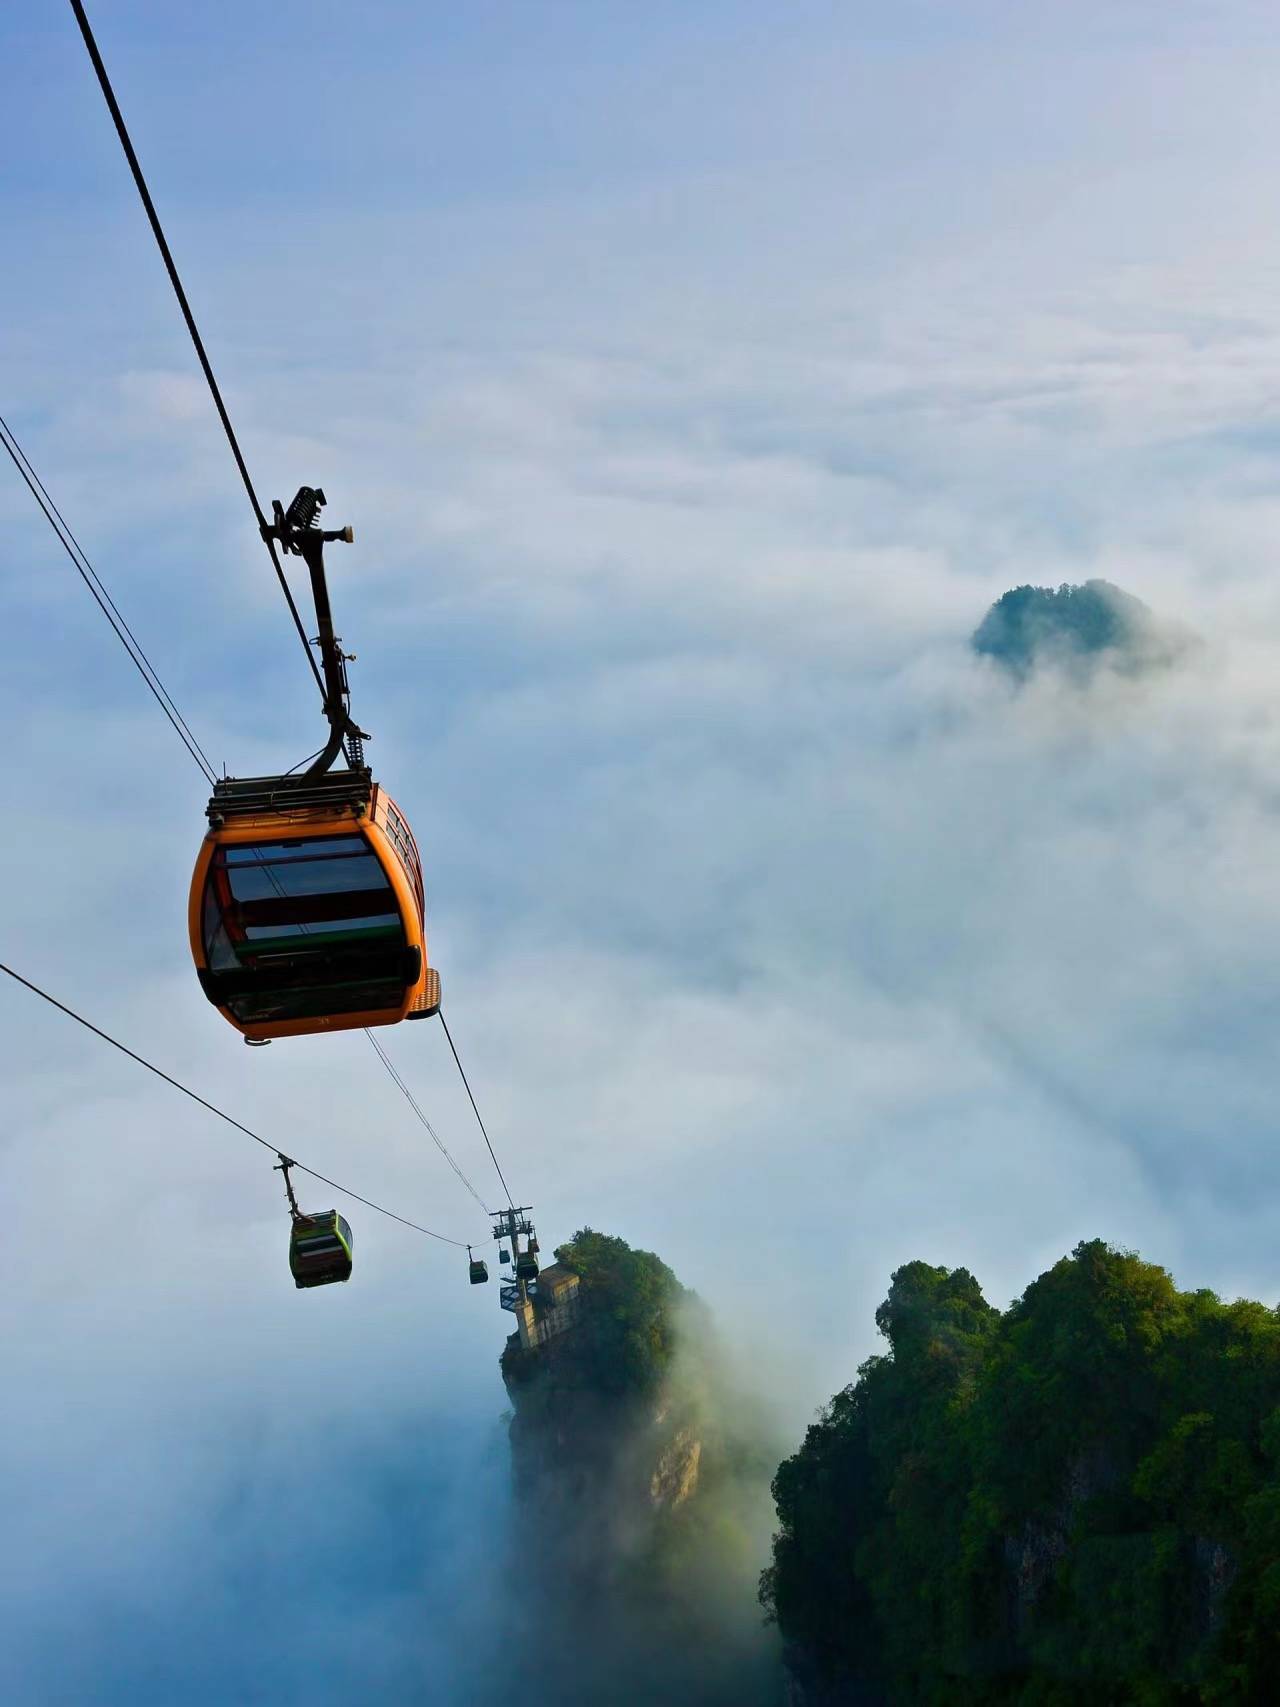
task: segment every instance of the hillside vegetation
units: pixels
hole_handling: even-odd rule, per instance
[[[509,1387],[551,1363],[560,1386],[581,1388],[603,1398],[648,1398],[657,1390],[669,1368],[677,1342],[677,1324],[683,1308],[696,1309],[691,1296],[664,1262],[651,1252],[635,1249],[621,1238],[585,1228],[555,1252],[556,1261],[580,1275],[583,1292],[582,1318],[572,1337],[549,1359],[537,1353],[529,1354],[510,1343],[502,1359],[502,1370]]]
[[[1152,613],[1144,603],[1105,580],[1095,579],[1078,586],[1064,584],[1055,589],[1025,585],[1007,591],[991,608],[972,637],[972,646],[979,655],[989,657],[1017,678],[1024,679],[1038,662],[1049,661],[1079,673],[1105,657],[1119,667],[1130,670],[1147,664],[1170,661],[1172,636],[1158,634]]]
[[[1261,1703],[1276,1700],[1280,1675],[1280,1313],[1257,1302],[1223,1303],[1209,1291],[1179,1292],[1165,1270],[1094,1240],[1055,1265],[1003,1314],[988,1304],[970,1273],[914,1262],[897,1271],[876,1320],[889,1349],[863,1364],[854,1383],[836,1396],[773,1482],[780,1527],[760,1589],[814,1701],[1078,1707],[1103,1703]]]

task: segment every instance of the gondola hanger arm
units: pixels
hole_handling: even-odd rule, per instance
[[[290,1177],[290,1169],[298,1164],[278,1152],[279,1159],[273,1171],[281,1171],[290,1207],[292,1217],[295,1222],[305,1219],[299,1207]]]
[[[272,501],[273,520],[260,525],[264,540],[278,542],[286,554],[301,555],[309,570],[316,615],[325,699],[323,709],[331,727],[329,741],[307,774],[319,774],[329,770],[346,740],[349,744],[349,754],[352,765],[363,763],[362,742],[370,738],[352,719],[348,710],[349,688],[346,669],[348,658],[335,635],[322,551],[326,543],[354,543],[354,532],[351,526],[325,531],[318,524],[319,512],[327,503],[322,489],[302,486],[286,510],[279,500]]]

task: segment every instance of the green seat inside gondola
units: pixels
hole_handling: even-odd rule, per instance
[[[352,1271],[352,1235],[349,1223],[335,1210],[296,1217],[290,1230],[289,1265],[296,1287],[300,1289],[348,1281]]]

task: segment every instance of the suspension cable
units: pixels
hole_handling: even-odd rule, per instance
[[[189,333],[252,508],[259,529],[263,534],[272,563],[289,608],[296,629],[302,642],[312,674],[327,706],[324,684],[296,605],[273,542],[266,532],[268,523],[259,503],[241,450],[192,311],[161,224],[109,78],[81,0],[70,0],[71,5],[104,96],[119,139],[131,171]],[[449,1046],[497,1174],[510,1205],[514,1208],[514,1202],[504,1176],[455,1045],[441,1010],[441,1019]],[[0,970],[9,971],[1,962]],[[80,1019],[79,1015],[71,1014],[73,1018]],[[358,1194],[346,1193],[354,1198]],[[41,990],[36,994],[45,995]],[[114,1045],[123,1049],[123,1045]],[[257,1134],[248,1134],[256,1138]],[[256,1140],[265,1144],[265,1140]],[[324,1176],[314,1175],[318,1179]],[[142,1062],[147,1067],[151,1064]],[[114,1039],[106,1038],[113,1043]],[[181,1085],[176,1087],[185,1090]]]
[[[282,1154],[279,1148],[122,1043],[5,963],[0,960],[0,971],[41,999],[236,1130],[277,1156]],[[470,1248],[465,1243],[434,1231],[391,1210],[290,1157],[291,1165],[345,1196],[419,1233],[460,1249]]]
[[[4,418],[0,415],[0,441],[84,583],[166,717],[210,785],[216,783],[216,773],[212,764],[67,523]]]
[[[515,1207],[514,1202],[479,1110],[466,1073],[453,1040],[442,1007],[439,1011],[440,1020],[456,1065],[504,1192],[513,1211]]]
[[[272,539],[266,535],[267,519],[260,505],[237,438],[133,145],[81,0],[69,0],[73,10],[174,291],[251,506],[316,683],[324,697],[324,685],[302,620]]]
[[[486,1215],[491,1214],[486,1203],[445,1145],[439,1134],[416,1100],[409,1088],[372,1030],[365,1028],[365,1035],[387,1072],[442,1155],[462,1184]]]
[[[0,415],[0,440],[73,564],[151,692],[211,787],[217,779],[213,766],[72,531],[4,418]],[[486,1215],[490,1213],[487,1204],[458,1164],[374,1034],[366,1028],[365,1033],[381,1063],[461,1183]],[[285,893],[268,869],[277,894]]]

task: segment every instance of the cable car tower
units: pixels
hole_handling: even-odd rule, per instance
[[[535,1312],[539,1265],[536,1232],[529,1218],[531,1206],[512,1206],[507,1209],[492,1212],[495,1241],[509,1241],[509,1247],[500,1243],[500,1261],[511,1259],[514,1279],[501,1282],[499,1293],[500,1307],[516,1316],[519,1343],[528,1350],[539,1340]],[[528,1241],[523,1251],[519,1243],[522,1237]]]
[[[532,1206],[513,1207],[492,1212],[495,1241],[508,1241],[515,1279],[501,1283],[499,1299],[502,1308],[519,1315],[523,1306],[529,1305],[536,1292],[536,1282],[539,1271],[538,1246],[534,1226],[528,1218]],[[529,1241],[524,1250],[519,1247],[522,1236]],[[503,1248],[502,1255],[505,1261],[507,1250]],[[531,1294],[531,1284],[535,1292]]]
[[[579,1318],[580,1278],[575,1270],[557,1261],[541,1271],[537,1236],[529,1215],[531,1206],[513,1207],[492,1213],[495,1240],[500,1243],[500,1262],[513,1262],[514,1279],[502,1281],[499,1293],[500,1307],[516,1316],[517,1332],[515,1336],[523,1350],[532,1351],[575,1326]],[[523,1251],[519,1243],[522,1237],[528,1241]]]

